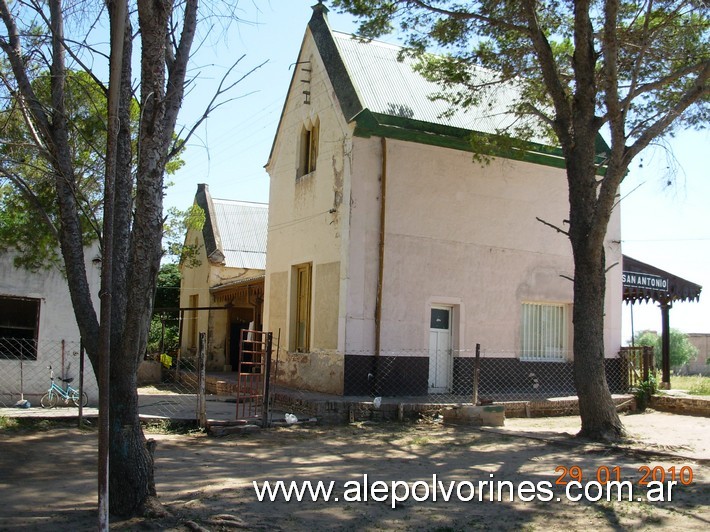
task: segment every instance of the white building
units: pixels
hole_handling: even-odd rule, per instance
[[[35,406],[39,406],[39,398],[48,390],[50,382],[47,366],[52,365],[57,377],[74,378],[72,385],[78,388],[80,363],[80,333],[75,319],[66,278],[58,268],[45,269],[35,272],[15,267],[13,252],[0,253],[0,404],[10,405],[19,399],[21,392]],[[89,283],[96,310],[99,304],[98,297],[100,283],[100,261],[93,261],[100,255],[95,245],[85,250],[85,263]],[[85,363],[84,384],[90,403],[95,405],[98,397],[98,390],[93,371],[87,357]]]
[[[346,395],[367,393],[374,377],[381,395],[463,391],[470,382],[466,362],[480,343],[488,369],[495,369],[496,360],[506,359],[520,376],[571,360],[572,331],[573,261],[569,241],[539,220],[561,227],[568,216],[567,183],[559,150],[529,142],[526,149],[504,156],[493,154],[488,163],[473,162],[471,134],[490,135],[509,119],[504,103],[443,117],[447,104],[429,99],[439,89],[413,72],[410,60],[398,61],[399,48],[388,44],[361,41],[329,29],[323,4],[317,4],[306,31],[266,169],[271,178],[264,314],[265,330],[282,331],[278,381],[288,386]],[[605,357],[616,357],[621,341],[621,267],[608,270],[605,331]],[[615,209],[609,226],[606,249],[607,264],[621,263],[619,209]]]

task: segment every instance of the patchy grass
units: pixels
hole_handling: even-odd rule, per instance
[[[0,430],[14,430],[17,426],[17,420],[13,418],[7,418],[3,416],[0,416]]]
[[[691,395],[695,395],[710,396],[710,377],[706,377],[699,375],[693,376],[671,376],[671,386],[673,389],[686,390]]]
[[[35,418],[12,418],[0,417],[0,430],[11,432],[40,432],[49,431],[56,428],[76,427],[76,421],[58,420]]]
[[[143,421],[142,423],[145,433],[160,434],[187,434],[195,432],[203,432],[197,426],[196,421],[175,421],[168,419],[157,420]]]

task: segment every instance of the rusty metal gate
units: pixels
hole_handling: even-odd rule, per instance
[[[237,371],[237,404],[236,419],[253,421],[260,420],[263,427],[268,425],[269,391],[269,379],[271,367],[272,341],[272,333],[254,330],[242,330],[240,334],[239,347],[239,359]]]

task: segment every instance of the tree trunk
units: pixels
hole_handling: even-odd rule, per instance
[[[574,377],[579,403],[582,426],[579,436],[596,440],[615,441],[624,435],[624,429],[616,411],[606,380],[604,357],[604,298],[599,295],[605,293],[605,266],[602,252],[600,261],[588,256],[582,256],[585,252],[580,250],[575,257],[575,272],[573,317],[574,325]]]
[[[153,444],[145,440],[138,415],[137,370],[145,350],[160,260],[163,223],[163,177],[178,114],[183,100],[187,67],[196,30],[198,0],[154,0],[137,2],[139,31],[141,38],[141,115],[136,169],[132,149],[130,108],[134,97],[132,86],[132,31],[130,17],[126,15],[122,73],[119,81],[112,75],[111,84],[120,82],[119,125],[116,156],[115,197],[113,201],[114,247],[103,259],[112,263],[112,280],[101,290],[110,295],[112,315],[105,322],[111,324],[109,438],[109,510],[116,515],[154,514],[163,510],[157,502],[153,472]],[[77,201],[75,170],[64,99],[66,74],[63,9],[61,0],[49,0],[50,11],[51,87],[52,106],[41,105],[32,88],[26,58],[41,55],[22,51],[23,38],[7,0],[0,0],[0,19],[7,31],[7,39],[0,39],[0,48],[12,69],[18,89],[32,119],[32,128],[42,140],[42,154],[53,168],[60,216],[60,242],[75,316],[95,374],[99,374],[99,335],[101,328],[94,309],[84,264],[81,223]],[[117,4],[128,0],[107,1],[111,17]]]
[[[566,153],[569,190],[570,212],[569,236],[575,264],[573,308],[574,338],[573,342],[575,387],[577,392],[582,426],[579,436],[602,441],[616,441],[624,435],[624,429],[616,411],[606,380],[604,357],[604,316],[606,279],[605,246],[606,229],[613,205],[610,198],[598,195],[599,183],[594,162],[594,135],[587,135],[588,142],[579,142]]]
[[[138,399],[136,381],[136,372],[132,364],[126,364],[125,356],[119,358],[114,350],[112,354],[111,381],[110,387],[111,405],[109,418],[111,435],[109,447],[110,472],[109,483],[109,509],[112,514],[123,517],[140,514],[149,514],[156,505],[156,493],[154,479],[154,468],[152,448],[144,437],[138,414]]]

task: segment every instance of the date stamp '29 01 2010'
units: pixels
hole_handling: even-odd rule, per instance
[[[687,465],[679,467],[673,466],[666,468],[659,466],[649,466],[645,465],[637,468],[635,481],[641,486],[646,486],[651,482],[676,482],[686,486],[692,484],[694,475],[692,467]],[[581,483],[585,480],[585,474],[580,466],[560,466],[555,467],[555,472],[558,476],[555,481],[555,485],[567,485],[570,481]],[[622,470],[620,466],[609,466],[603,465],[591,473],[592,478],[586,477],[587,480],[593,480],[601,484],[605,484],[609,482],[618,482],[622,480]]]

